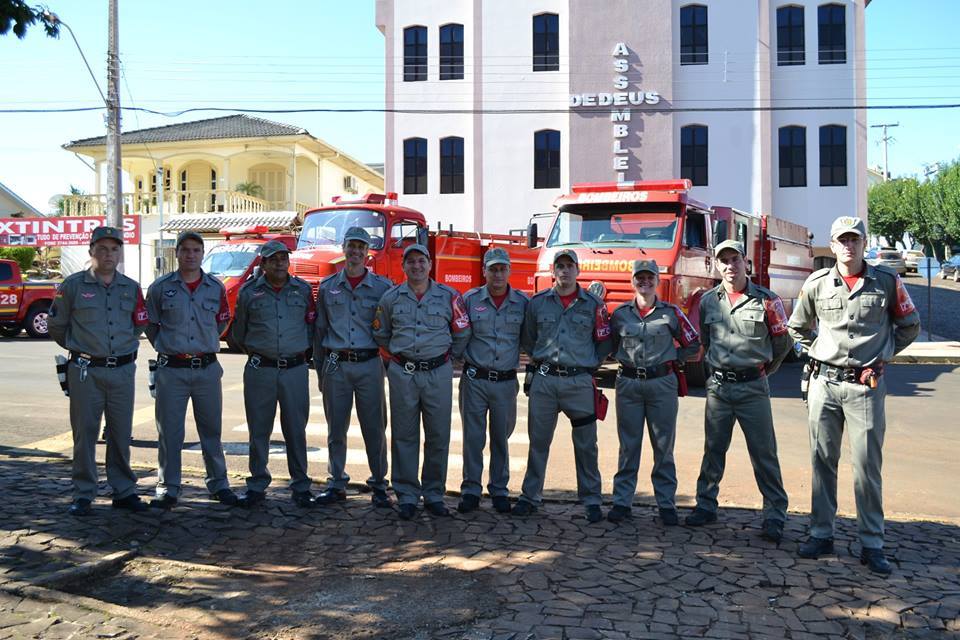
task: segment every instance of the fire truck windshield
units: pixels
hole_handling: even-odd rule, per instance
[[[202,270],[217,277],[236,277],[242,275],[255,257],[261,244],[255,243],[246,243],[242,244],[219,244],[214,246],[205,255],[201,265]]]
[[[561,208],[546,244],[547,248],[585,244],[591,246],[602,245],[651,248],[670,248],[674,246],[678,224],[677,212],[667,205],[645,205],[613,204],[606,206],[590,205],[567,205]]]
[[[385,224],[383,214],[366,209],[337,208],[318,211],[310,214],[305,218],[302,230],[298,241],[298,249],[304,249],[324,245],[331,245],[338,246],[342,245],[344,235],[349,228],[355,226],[364,228],[371,236],[370,249],[379,249],[383,247],[383,243]]]

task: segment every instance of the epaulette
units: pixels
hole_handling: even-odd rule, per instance
[[[826,276],[831,272],[832,268],[822,268],[812,273],[808,276],[807,281],[810,282],[817,280]]]
[[[543,290],[542,290],[535,293],[531,298],[532,299],[530,300],[535,299],[548,294],[553,290],[552,288],[548,288]]]
[[[883,273],[890,276],[895,279],[899,277],[899,273],[894,269],[888,266],[884,265],[872,265],[874,270],[878,272]]]
[[[325,283],[335,278],[339,275],[340,272],[338,271],[326,277],[321,280],[318,286],[320,287],[324,286]]]

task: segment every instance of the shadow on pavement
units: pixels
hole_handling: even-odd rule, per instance
[[[99,500],[93,517],[78,520],[64,515],[70,500],[69,465],[65,461],[0,455],[0,581],[28,580],[77,563],[137,545],[142,555],[115,574],[72,584],[68,591],[132,608],[169,625],[169,636],[302,638],[445,637],[491,639],[495,637],[602,637],[612,635],[771,637],[942,638],[960,631],[960,549],[957,526],[932,522],[887,522],[887,547],[897,569],[889,580],[870,575],[858,564],[855,522],[838,521],[837,555],[817,561],[797,559],[794,544],[804,536],[805,518],[792,518],[780,548],[758,538],[759,514],[752,510],[723,509],[718,524],[698,529],[659,526],[652,507],[638,507],[631,522],[587,524],[578,505],[550,503],[532,517],[523,519],[496,515],[486,501],[479,512],[438,519],[421,513],[411,522],[401,522],[393,510],[374,509],[365,496],[351,495],[346,503],[307,511],[294,507],[283,488],[271,488],[266,505],[249,511],[227,508],[207,501],[201,478],[187,478],[181,503],[172,512],[135,515],[114,511]]]

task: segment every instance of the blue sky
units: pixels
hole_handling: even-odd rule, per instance
[[[374,23],[374,0],[277,0],[261,3],[219,0],[150,2],[120,1],[120,44],[125,80],[121,85],[121,103],[164,111],[196,106],[294,109],[316,107],[383,107],[383,38]],[[875,104],[913,104],[960,103],[960,47],[953,32],[960,19],[960,2],[953,0],[874,0],[867,10],[868,102]],[[93,172],[60,145],[72,140],[104,133],[101,111],[75,114],[0,114],[0,181],[45,212],[48,199],[73,184],[92,192]],[[0,74],[5,80],[0,109],[99,106],[100,97],[68,33],[54,41],[34,27],[22,42],[11,35],[0,38]],[[899,110],[868,112],[868,124],[899,122],[890,149],[890,169],[894,176],[921,173],[923,164],[960,157],[960,109],[915,111]],[[301,127],[364,162],[383,162],[384,119],[382,114],[287,114],[262,116]],[[52,9],[73,29],[105,92],[106,0],[49,0]],[[124,131],[216,116],[204,111],[175,118],[144,114],[124,113]],[[880,131],[869,129],[869,165],[881,163]],[[271,7],[268,16],[254,10]]]

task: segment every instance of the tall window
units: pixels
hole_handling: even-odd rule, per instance
[[[820,167],[820,186],[847,186],[846,127],[837,125],[820,126],[819,133]]]
[[[542,130],[535,132],[534,183],[534,189],[551,188],[560,188],[560,132],[555,130]]]
[[[457,24],[448,24],[440,27],[439,66],[439,80],[464,79],[464,46],[463,25]]]
[[[557,14],[544,13],[533,17],[533,71],[559,71],[559,19]]]
[[[806,152],[805,127],[795,126],[787,126],[779,129],[779,187],[806,187]]]
[[[404,29],[404,82],[427,81],[427,28],[422,26],[412,26]]]
[[[785,6],[777,9],[777,66],[792,66],[805,64],[805,50],[804,11],[803,7],[793,6]]]
[[[404,140],[404,194],[427,194],[427,141],[423,138],[412,138]]]
[[[706,186],[708,182],[708,130],[706,126],[700,125],[689,125],[681,128],[681,178],[691,179],[693,185]]]
[[[462,137],[445,137],[440,140],[440,193],[464,193],[464,142]]]
[[[846,45],[845,6],[838,4],[826,4],[818,7],[819,64],[844,64],[846,60]]]
[[[689,5],[680,8],[680,65],[699,65],[708,63],[708,34],[707,7],[702,5]]]

